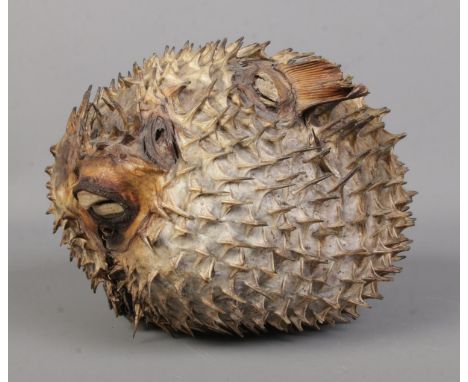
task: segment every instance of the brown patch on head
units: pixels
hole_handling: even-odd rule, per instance
[[[126,156],[122,159],[120,155],[116,155],[106,152],[104,154],[88,157],[81,162],[79,167],[77,185],[72,189],[77,205],[77,211],[86,231],[93,237],[99,240],[103,250],[123,251],[128,247],[129,243],[136,233],[142,222],[155,205],[160,189],[160,179],[162,174],[158,169],[141,159],[136,157]],[[79,203],[79,194],[84,191],[97,196],[94,203]]]
[[[84,231],[89,247],[102,252],[126,250],[131,240],[137,233],[140,226],[157,202],[160,178],[173,168],[177,161],[179,153],[172,123],[161,105],[145,115],[138,129],[129,128],[128,120],[140,120],[141,114],[132,114],[133,108],[119,108],[121,118],[126,120],[122,129],[110,116],[114,115],[114,106],[99,110],[95,103],[89,103],[90,88],[88,89],[79,108],[73,110],[68,121],[66,133],[58,144],[50,148],[56,160],[50,171],[51,177],[49,198],[53,203],[51,210],[56,214],[55,229],[68,220],[76,221],[79,230]],[[101,134],[92,134],[96,131],[95,124],[99,127]],[[113,95],[107,90],[107,96]],[[81,203],[79,196],[81,191]]]

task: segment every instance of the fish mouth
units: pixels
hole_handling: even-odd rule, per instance
[[[73,190],[73,194],[82,210],[90,217],[94,224],[98,235],[103,245],[106,250],[118,250],[125,240],[125,233],[127,229],[133,222],[139,211],[139,205],[130,201],[122,196],[119,192],[112,188],[101,185],[90,178],[83,178]]]

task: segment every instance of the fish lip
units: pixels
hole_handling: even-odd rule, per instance
[[[88,191],[104,197],[110,201],[120,204],[124,210],[123,213],[116,216],[106,217],[101,216],[94,212],[91,207],[85,210],[90,215],[97,225],[97,231],[105,248],[109,250],[116,250],[125,240],[125,231],[131,224],[139,212],[140,208],[138,204],[129,202],[118,192],[112,188],[104,187],[87,177],[80,180],[78,184],[73,191],[73,196],[77,199],[77,194],[81,191]]]
[[[87,191],[103,197],[113,202],[120,204],[124,209],[124,214],[130,213],[134,214],[138,213],[139,209],[138,203],[132,202],[122,196],[121,193],[110,186],[104,186],[95,181],[89,177],[83,177],[74,188],[72,193],[73,193],[74,198],[77,198],[77,194],[81,191]]]

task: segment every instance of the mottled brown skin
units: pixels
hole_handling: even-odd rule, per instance
[[[79,109],[72,112],[63,139],[51,149],[56,161],[49,169],[51,210],[55,216],[54,231],[63,226],[63,240],[91,281],[93,289],[102,282],[111,307],[134,322],[136,328],[140,319],[171,332],[257,333],[272,328],[291,331],[357,317],[357,306],[368,306],[363,300],[380,297],[376,283],[392,279],[388,276],[400,270],[392,264],[402,258],[399,253],[408,249],[409,240],[400,232],[414,223],[407,206],[414,193],[403,190],[405,168],[396,158],[391,149],[403,136],[386,133],[381,118],[389,109],[371,109],[362,102],[368,90],[344,77],[338,66],[312,54],[300,54],[287,49],[270,58],[264,53],[265,43],[241,47],[240,40],[226,47],[226,42],[209,43],[197,51],[187,44],[179,53],[167,50],[162,57],[153,56],[107,88],[99,89],[92,103],[89,88]]]

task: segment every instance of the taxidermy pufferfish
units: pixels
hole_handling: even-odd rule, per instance
[[[404,257],[399,254],[409,249],[410,241],[401,232],[415,223],[407,207],[415,193],[404,190],[406,168],[396,157],[392,148],[405,135],[386,132],[382,118],[389,108],[372,109],[364,103],[367,87],[353,84],[335,64],[311,53],[298,53],[288,49],[269,57],[265,52],[266,43],[243,46],[241,40],[226,46],[226,41],[209,43],[197,50],[187,43],[179,52],[167,49],[162,56],[153,55],[105,88],[99,88],[92,102],[88,88],[79,107],[72,110],[63,139],[50,149],[56,162],[45,170],[52,177],[48,185],[55,230],[63,227],[63,242],[69,246],[70,255],[85,272],[94,290],[101,282],[114,313],[127,316],[137,327],[140,320],[171,332],[214,332],[230,334],[258,333],[274,328],[283,331],[300,331],[307,327],[344,321],[358,316],[358,307],[369,305],[364,300],[381,298],[377,285],[401,270],[393,264]]]

